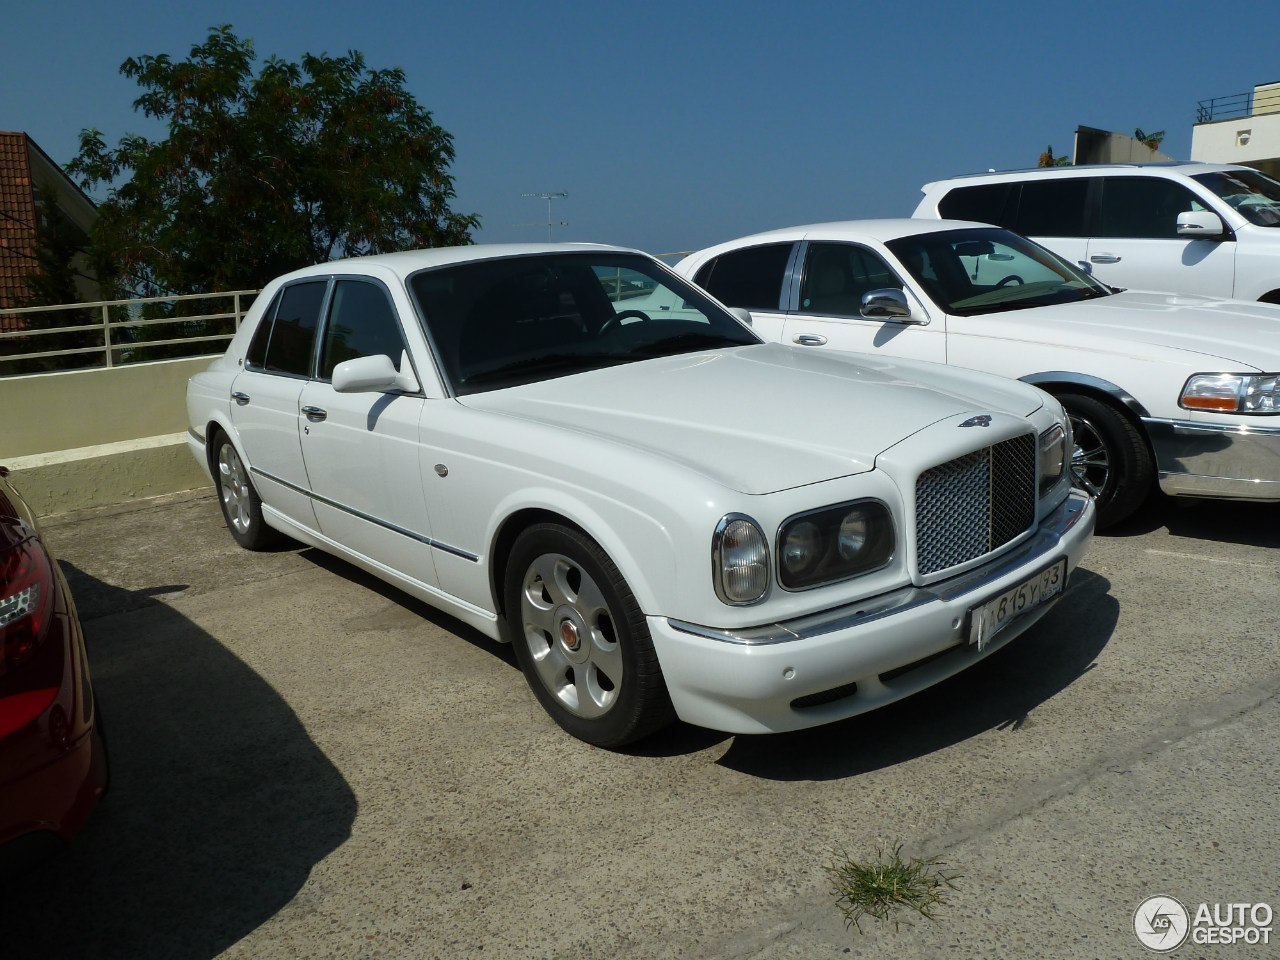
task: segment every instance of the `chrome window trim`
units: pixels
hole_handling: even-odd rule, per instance
[[[1029,538],[1013,549],[974,569],[928,587],[906,586],[879,596],[783,621],[742,628],[713,628],[667,617],[668,625],[680,632],[705,639],[745,646],[763,646],[809,639],[840,631],[848,630],[937,601],[950,602],[966,594],[982,590],[1016,570],[1058,550],[1063,536],[1080,521],[1090,500],[1087,494],[1074,489]]]
[[[464,550],[423,535],[355,509],[301,487],[254,467],[250,467],[250,472],[305,496],[316,502],[321,503],[431,547],[473,562],[479,562],[479,556]]]

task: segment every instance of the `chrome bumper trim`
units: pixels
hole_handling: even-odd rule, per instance
[[[1142,420],[1151,441],[1156,460],[1160,487],[1165,494],[1204,497],[1280,501],[1280,425],[1264,422],[1256,425],[1224,424],[1152,418]]]
[[[807,639],[853,628],[933,602],[950,602],[970,592],[979,591],[1018,568],[1060,550],[1061,538],[1076,525],[1085,513],[1090,498],[1082,491],[1072,490],[1064,503],[1045,519],[1031,537],[1011,551],[962,575],[923,588],[911,586],[872,598],[785,621],[744,628],[713,628],[668,618],[667,623],[677,631],[708,639],[744,646],[769,645]]]

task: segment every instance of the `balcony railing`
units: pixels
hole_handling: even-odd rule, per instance
[[[1196,123],[1203,123],[1247,117],[1260,113],[1280,112],[1280,88],[1237,94],[1198,102]]]
[[[113,366],[150,360],[198,356],[219,352],[231,340],[258,291],[240,290],[216,293],[17,308],[0,308],[0,376],[5,375]]]

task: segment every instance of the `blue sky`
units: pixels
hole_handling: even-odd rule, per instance
[[[809,221],[911,214],[923,182],[959,173],[1031,166],[1048,143],[1068,154],[1076,126],[1167,131],[1164,152],[1187,159],[1197,101],[1249,91],[1255,83],[1280,80],[1280,58],[1272,52],[1280,29],[1280,3],[1235,4],[1228,15],[1202,2],[976,2],[665,2],[621,4],[544,0],[540,4],[366,0],[362,3],[116,0],[111,2],[9,0],[0,37],[0,129],[26,130],[59,163],[75,156],[81,127],[98,127],[112,144],[124,133],[158,134],[132,107],[138,87],[117,72],[125,57],[166,52],[180,59],[217,24],[229,23],[265,57],[360,50],[372,68],[401,66],[416,97],[455,138],[456,209],[481,215],[480,242],[545,239],[546,203],[521,194],[564,190],[570,196],[555,205],[556,239],[613,242],[658,252],[691,249],[751,232]]]

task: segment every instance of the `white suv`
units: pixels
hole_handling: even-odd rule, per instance
[[[1112,286],[1280,303],[1280,182],[1244,166],[1178,162],[1172,163],[1073,166],[965,176],[926,184],[914,217],[953,219],[993,223],[1030,237]]]

